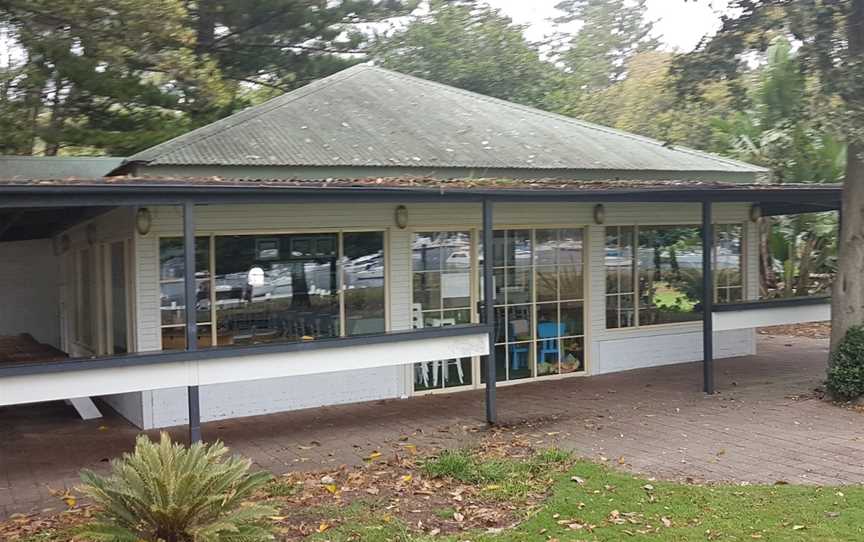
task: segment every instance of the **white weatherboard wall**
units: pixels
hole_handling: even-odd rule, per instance
[[[364,229],[386,230],[390,330],[410,329],[411,321],[411,232],[464,228],[478,230],[482,224],[480,204],[407,204],[409,228],[401,231],[392,225],[393,211],[398,204],[293,204],[198,206],[196,210],[197,235]],[[586,256],[588,268],[587,313],[588,373],[595,374],[701,359],[701,326],[700,322],[626,330],[605,330],[604,226],[593,224],[593,204],[559,203],[501,203],[495,205],[495,227],[584,227],[587,235]],[[277,378],[246,383],[219,384],[201,387],[202,417],[203,421],[341,403],[400,397],[413,394],[411,366],[392,366],[338,373]],[[179,207],[155,207],[153,211],[153,228],[147,236],[136,235],[136,299],[137,339],[140,351],[160,349],[158,262],[158,237],[181,235],[182,213]],[[606,204],[606,225],[668,225],[701,223],[701,204]],[[185,388],[141,392],[141,426],[149,428],[185,423],[187,409]],[[714,210],[715,223],[742,223],[747,225],[746,261],[749,299],[754,296],[758,275],[754,226],[748,222],[749,204],[717,204]],[[753,329],[717,333],[718,357],[754,354],[755,336]]]
[[[60,348],[59,260],[56,256],[50,239],[35,240],[0,243],[0,317],[0,335],[14,335],[22,333],[30,333],[36,340]]]

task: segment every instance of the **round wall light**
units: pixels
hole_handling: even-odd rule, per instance
[[[139,208],[136,213],[136,228],[137,232],[141,235],[146,235],[150,232],[152,224],[152,216],[150,211],[146,208]]]
[[[752,222],[757,222],[762,216],[762,210],[761,205],[755,204],[750,207],[749,217]]]
[[[394,216],[396,226],[400,229],[405,229],[408,224],[408,211],[405,205],[400,205],[396,207]]]
[[[601,225],[605,223],[606,214],[605,210],[605,206],[602,204],[596,204],[593,210],[593,216],[595,224]]]

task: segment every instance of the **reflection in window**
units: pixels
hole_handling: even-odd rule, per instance
[[[419,232],[414,234],[412,245],[412,271],[413,293],[412,316],[413,328],[438,327],[470,323],[472,319],[471,296],[473,266],[471,256],[471,233],[467,231],[447,232]],[[415,364],[415,391],[468,385],[472,384],[471,358],[461,358]]]
[[[274,342],[299,341],[385,331],[384,235],[380,232],[292,234],[218,236],[196,239],[196,280],[198,284],[197,306],[199,329],[199,346],[247,345]],[[184,269],[182,238],[162,238],[160,244],[163,349],[185,348],[185,301],[183,278]]]
[[[186,349],[185,320],[185,286],[184,281],[185,265],[183,242],[181,238],[160,238],[160,319],[162,327],[162,349],[167,350]],[[197,302],[198,346],[204,348],[212,345],[210,326],[212,321],[209,301],[211,281],[209,268],[210,264],[210,239],[206,237],[196,237],[196,270]]]
[[[341,336],[337,278],[338,234],[304,234],[299,235],[245,236],[216,236],[215,241],[215,304],[217,339],[219,345],[263,343],[281,341],[297,341]]]
[[[606,227],[606,245],[605,250],[607,322],[607,329],[700,320],[702,292],[702,254],[701,229],[694,226],[651,226],[629,227]],[[741,254],[743,227],[739,225],[716,225],[714,253],[715,285],[715,301],[722,303],[737,301],[743,298],[743,261]],[[635,240],[637,257],[633,257]]]
[[[583,231],[579,229],[540,229],[536,230],[503,230],[494,232],[494,269],[496,365],[496,379],[501,381],[575,372],[584,370],[584,290]],[[481,370],[481,380],[485,380],[485,372]]]
[[[743,280],[742,235],[743,227],[738,224],[734,225],[718,225],[714,227],[715,243],[714,266],[716,285],[715,299],[717,303],[731,303],[743,301]]]
[[[384,242],[384,232],[356,232],[343,235],[343,285],[347,335],[358,335],[384,332],[386,330]]]
[[[606,241],[604,258],[606,273],[606,314],[607,328],[612,329],[616,328],[629,327],[635,325],[635,262],[633,255],[633,249],[634,227],[606,227]]]

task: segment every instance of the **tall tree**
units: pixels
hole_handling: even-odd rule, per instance
[[[555,7],[563,14],[554,20],[558,25],[582,24],[575,34],[564,34],[557,59],[564,64],[573,77],[578,87],[589,90],[605,88],[622,78],[632,57],[642,52],[656,50],[660,44],[659,39],[653,35],[654,23],[646,18],[646,0],[562,0]]]
[[[266,87],[276,92],[289,90],[363,59],[361,54],[351,55],[363,41],[362,25],[394,15],[404,15],[414,2],[395,0],[118,0],[108,4],[100,0],[0,0],[0,23],[9,33],[22,59],[0,75],[0,125],[14,124],[16,130],[0,134],[0,151],[21,154],[71,152],[126,154],[144,148],[244,107]]]
[[[380,36],[371,50],[375,61],[384,67],[491,96],[530,105],[541,105],[555,68],[541,59],[538,49],[526,40],[521,27],[495,9],[471,3],[434,0],[428,14],[417,16],[403,29],[388,36]]]
[[[690,94],[699,81],[714,78],[736,79],[746,68],[742,54],[754,50],[764,50],[777,33],[787,33],[800,44],[799,55],[802,73],[813,78],[822,101],[837,103],[836,114],[831,120],[843,136],[847,145],[838,268],[835,279],[832,306],[832,350],[836,349],[850,327],[864,324],[864,282],[860,273],[864,266],[864,6],[864,0],[734,0],[732,6],[734,15],[724,18],[722,27],[716,36],[703,42],[697,50],[678,59],[675,69],[678,76],[678,91],[683,96]]]

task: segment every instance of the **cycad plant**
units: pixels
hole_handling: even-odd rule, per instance
[[[102,542],[255,542],[274,539],[265,519],[275,513],[268,507],[248,502],[254,493],[270,480],[270,475],[263,472],[249,473],[251,461],[238,457],[224,458],[228,450],[220,441],[210,445],[198,443],[188,447],[172,443],[168,434],[162,433],[159,443],[152,442],[145,436],[138,437],[134,451],[112,461],[110,475],[103,477],[85,469],[81,475],[84,484],[80,490],[96,503],[100,511],[95,522],[86,526],[79,534],[86,539]]]

